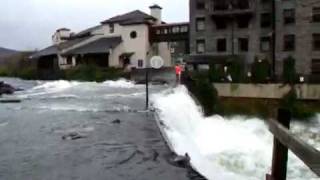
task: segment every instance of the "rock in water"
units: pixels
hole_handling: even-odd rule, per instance
[[[3,94],[12,94],[17,90],[12,86],[3,82],[0,82],[0,95]]]
[[[121,120],[117,119],[111,122],[114,124],[120,124],[121,122]]]

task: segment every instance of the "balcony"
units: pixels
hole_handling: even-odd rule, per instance
[[[214,17],[233,17],[239,15],[253,15],[253,14],[255,10],[254,4],[252,1],[248,0],[212,0],[210,4],[209,9],[210,14]]]

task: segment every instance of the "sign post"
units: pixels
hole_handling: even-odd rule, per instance
[[[164,63],[163,59],[159,56],[153,56],[150,60],[150,64],[151,68],[158,69],[160,69],[164,64]],[[149,108],[149,68],[150,70],[149,65],[147,62],[146,67],[146,75],[145,73],[146,77],[145,76],[146,83],[145,81],[146,85],[146,110],[150,109]]]

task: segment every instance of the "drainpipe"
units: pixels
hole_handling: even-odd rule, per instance
[[[272,0],[272,32],[273,30],[272,37],[272,70],[271,74],[273,79],[276,78],[276,66],[275,68],[276,64],[276,11],[277,13],[276,8],[276,0]]]
[[[234,56],[234,20],[235,22],[234,17],[232,14],[231,24],[232,23],[231,27],[232,25],[231,30],[231,43],[232,47],[231,45],[232,56]]]

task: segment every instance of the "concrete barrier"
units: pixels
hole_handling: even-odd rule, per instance
[[[214,83],[214,85],[217,90],[220,97],[227,97],[248,98],[252,98],[275,99],[280,99],[291,90],[289,85],[277,84],[242,84],[220,83]],[[296,90],[299,99],[304,100],[320,100],[320,85],[299,84],[294,86]]]
[[[175,71],[174,68],[170,68],[152,69],[150,67],[149,74],[149,80],[153,82],[165,82],[169,84],[175,83],[176,81]],[[136,69],[131,72],[131,80],[138,82],[145,82],[145,69]]]

